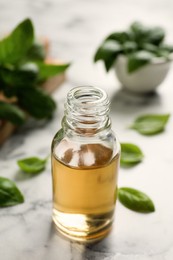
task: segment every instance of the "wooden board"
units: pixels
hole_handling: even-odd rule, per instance
[[[47,93],[51,93],[59,87],[65,80],[65,74],[63,73],[61,74],[51,78],[45,82],[42,86],[42,87]],[[0,145],[1,145],[12,135],[16,128],[12,123],[5,121],[7,122],[3,122],[1,126],[0,124]],[[0,93],[0,100],[5,100],[5,99]]]

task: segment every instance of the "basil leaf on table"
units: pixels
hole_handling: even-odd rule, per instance
[[[105,65],[106,70],[109,71],[116,59],[116,56],[121,52],[122,48],[120,44],[116,41],[112,40],[107,40],[100,46],[95,55],[94,60],[96,63],[99,60],[103,60]]]
[[[40,89],[35,87],[31,87],[33,86],[26,88],[27,89],[21,88],[20,91],[18,93],[18,102],[21,107],[26,110],[29,114],[35,118],[41,119],[46,118],[50,118],[56,107],[56,104],[54,100],[50,96]]]
[[[15,105],[11,104],[1,101],[0,102],[0,119],[9,121],[15,125],[22,125],[25,121],[25,115],[23,111]]]
[[[168,114],[151,114],[147,115],[139,116],[134,122],[131,127],[133,129],[137,131],[141,134],[146,135],[152,135],[157,134],[163,131],[164,131],[167,122],[168,122],[170,115]]]
[[[44,170],[47,162],[47,158],[45,159],[41,159],[37,157],[28,157],[30,158],[25,158],[17,161],[17,163],[21,170],[27,173],[30,173],[35,174],[40,172]]]
[[[133,166],[142,161],[143,157],[144,157],[142,152],[140,148],[137,145],[129,143],[121,143],[121,157],[120,162],[121,166]]]
[[[121,203],[126,207],[131,210],[141,213],[150,213],[155,211],[155,207],[151,199],[144,193],[138,190],[128,187],[122,187],[118,189],[118,198]]]
[[[31,47],[33,43],[34,37],[34,32],[32,23],[30,19],[27,19],[22,22],[14,29],[10,35],[0,41],[0,60],[1,64],[8,63],[14,64],[20,62],[20,61],[26,54]]]
[[[134,53],[130,55],[129,54],[128,61],[128,65],[127,63],[128,68],[128,72],[131,73],[147,64],[151,61],[154,55],[150,52],[143,50],[144,51],[139,51]]]
[[[0,177],[0,207],[4,207],[13,206],[24,202],[24,198],[22,194],[16,185],[12,180],[2,177]]]

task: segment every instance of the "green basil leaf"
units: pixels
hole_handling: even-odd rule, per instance
[[[131,40],[131,36],[130,36],[129,32],[115,32],[111,34],[105,39],[105,41],[112,40],[116,41],[121,44],[127,43],[126,42]]]
[[[133,37],[133,39],[136,43],[140,45],[141,43],[148,42],[149,32],[149,28],[145,26],[141,23],[137,21],[133,22],[130,26],[130,31]]]
[[[142,152],[140,148],[137,145],[129,143],[121,143],[121,158],[120,160],[121,166],[131,166],[135,165],[140,162],[142,161],[143,157],[144,157]]]
[[[17,72],[18,70],[21,74],[21,76],[23,72],[23,75],[26,76],[24,77],[30,81],[35,82],[38,76],[39,70],[38,66],[33,62],[28,62],[23,64],[19,67],[18,68]]]
[[[130,73],[135,71],[149,63],[150,63],[150,62],[154,56],[152,53],[145,51],[139,51],[134,53],[128,57],[128,72]]]
[[[170,52],[166,50],[158,49],[156,52],[156,56],[159,57],[165,58],[165,60],[169,60],[170,56]]]
[[[47,64],[42,62],[38,62],[36,63],[39,69],[39,81],[43,81],[49,78],[57,75],[64,72],[70,65],[71,64],[58,64],[60,65],[52,64]]]
[[[149,43],[144,43],[140,46],[141,48],[142,49],[143,49],[149,52],[156,53],[156,52],[158,48],[158,47],[153,44]]]
[[[15,86],[4,85],[2,89],[3,93],[6,97],[12,97],[16,96],[17,90],[16,86],[14,87]],[[5,82],[1,83],[4,84],[4,83]]]
[[[122,50],[122,48],[120,44],[116,41],[112,40],[107,40],[109,41],[106,41],[100,46],[96,52],[95,56],[94,57],[94,61],[97,62],[99,60],[103,60],[106,69],[108,72],[113,65],[115,61],[117,56]]]
[[[27,19],[22,22],[14,29],[10,35],[0,41],[0,62],[1,64],[10,63],[14,64],[20,62],[20,61],[26,54],[31,47],[33,43],[34,37],[33,27],[32,23],[30,19]]]
[[[130,29],[134,34],[139,35],[141,35],[139,34],[143,35],[148,33],[148,28],[142,24],[142,23],[138,21],[134,21],[130,26]]]
[[[170,53],[172,53],[173,51],[173,46],[166,44],[162,44],[158,46],[155,53],[156,53],[156,56],[161,57],[163,57],[167,60],[171,59],[170,58]]]
[[[163,28],[159,27],[154,27],[149,30],[149,35],[148,39],[149,37],[148,41],[153,44],[158,46],[164,39],[165,35],[165,32]]]
[[[46,51],[44,45],[38,42],[34,42],[30,49],[28,51],[26,55],[25,59],[29,61],[44,61],[44,60],[46,57]]]
[[[38,72],[39,72],[38,68],[36,64],[29,62],[31,63],[26,63],[17,68],[9,67],[5,66],[0,68],[0,77],[2,81],[6,84],[7,88],[12,87],[13,87],[13,91],[11,88],[11,90],[14,96],[16,93],[16,89],[20,87],[24,87],[28,84],[30,84],[30,85],[35,83],[38,77]]]
[[[32,116],[38,119],[48,118],[52,117],[52,115],[56,107],[56,104],[54,100],[47,94],[42,90],[38,88],[34,87],[30,86],[32,87],[24,88],[20,88],[18,91],[18,102],[20,106],[24,109]]]
[[[5,85],[0,75],[0,91],[3,91],[5,87]],[[0,70],[1,72],[1,68],[0,66]]]
[[[13,206],[24,202],[24,198],[22,194],[13,181],[9,179],[2,177],[0,177],[0,207],[4,207]]]
[[[21,170],[25,172],[26,173],[30,173],[35,174],[40,172],[44,170],[46,166],[47,160],[48,159],[45,159],[43,160],[36,157],[32,157],[23,159],[17,161],[17,163]]]
[[[168,44],[163,43],[159,45],[159,49],[162,50],[168,51],[169,53],[173,52],[173,45],[170,45]]]
[[[132,53],[137,50],[138,47],[136,43],[132,41],[128,41],[124,43],[123,46],[123,51],[125,54]]]
[[[22,125],[25,121],[25,115],[23,111],[15,105],[11,104],[1,101],[0,102],[0,119],[9,121],[15,125]]]
[[[157,46],[163,41],[165,36],[165,32],[163,28],[157,26],[157,27],[150,28],[143,25],[142,23],[138,22],[133,22],[130,27],[130,31],[132,31],[134,40],[139,44],[145,43],[144,42],[153,44]]]
[[[157,134],[163,131],[164,131],[166,125],[170,116],[169,114],[151,114],[147,115],[143,115],[138,117],[134,122],[131,127],[133,129],[144,135],[152,135]]]
[[[144,193],[138,190],[128,187],[122,187],[118,189],[118,198],[121,203],[126,207],[131,210],[141,213],[150,213],[155,211],[155,208],[153,203],[151,199]]]

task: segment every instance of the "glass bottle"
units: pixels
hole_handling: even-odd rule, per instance
[[[102,239],[110,230],[112,225],[117,194],[117,178],[119,166],[120,146],[111,128],[111,122],[109,116],[109,101],[106,92],[99,88],[87,86],[73,88],[67,95],[64,116],[62,122],[62,127],[56,134],[52,142],[52,171],[53,193],[53,220],[58,230],[67,237],[79,241],[92,241]]]

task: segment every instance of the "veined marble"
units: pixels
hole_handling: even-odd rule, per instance
[[[22,19],[29,17],[34,21],[37,35],[46,35],[51,41],[51,55],[60,59],[73,62],[67,74],[67,81],[54,93],[54,97],[58,104],[58,108],[53,119],[46,125],[34,125],[30,122],[14,134],[0,149],[0,160],[1,170],[0,175],[14,180],[25,196],[25,203],[10,208],[0,208],[0,260],[7,260],[124,260],[173,260],[173,205],[172,201],[173,191],[172,187],[173,179],[173,161],[172,157],[173,143],[172,133],[173,129],[173,120],[171,116],[164,133],[150,137],[142,136],[127,128],[136,116],[145,113],[170,113],[173,117],[173,69],[155,95],[142,97],[129,94],[122,90],[113,72],[106,74],[102,64],[93,64],[92,60],[95,50],[105,36],[114,30],[121,30],[134,20],[140,20],[149,24],[162,25],[166,29],[169,42],[173,41],[172,18],[173,2],[169,0],[123,0],[119,1],[109,0],[38,0],[34,1],[24,0],[0,0],[0,35],[9,31]],[[144,161],[131,169],[120,169],[119,176],[119,186],[129,186],[145,191],[153,200],[156,207],[156,212],[147,215],[133,212],[125,208],[117,202],[116,216],[112,231],[109,236],[97,244],[86,246],[68,241],[57,234],[52,223],[51,215],[52,197],[50,161],[44,172],[33,177],[29,177],[20,172],[16,163],[17,159],[34,155],[44,157],[50,154],[50,146],[53,136],[60,127],[60,122],[63,115],[63,107],[66,94],[72,87],[79,85],[94,85],[102,88],[107,91],[111,101],[111,111],[112,125],[121,142],[132,142],[140,146],[145,155]]]

